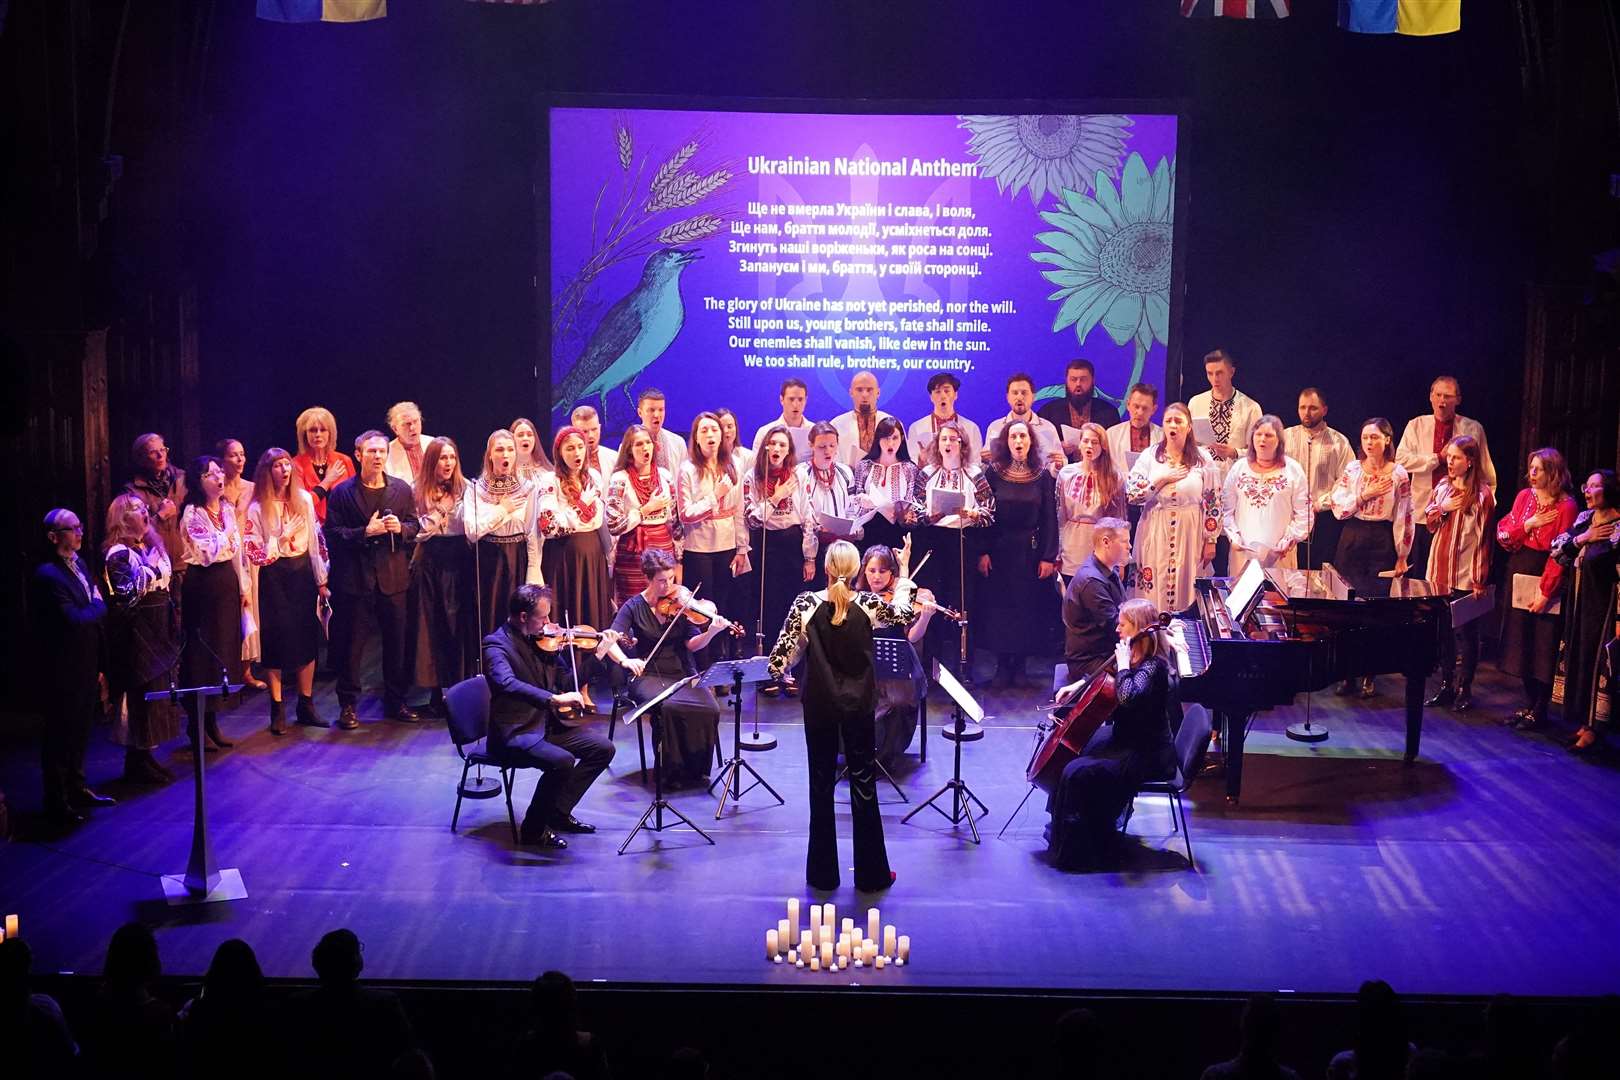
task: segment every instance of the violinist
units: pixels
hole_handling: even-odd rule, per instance
[[[1143,782],[1173,776],[1176,766],[1170,719],[1173,711],[1179,712],[1177,677],[1170,636],[1159,624],[1159,612],[1150,600],[1132,599],[1119,606],[1114,684],[1117,703],[1108,722],[1089,742],[1083,755],[1067,763],[1049,801],[1051,822],[1047,830],[1049,859],[1062,870],[1087,870],[1100,868],[1119,842],[1118,819]],[[1057,700],[1065,703],[1081,689],[1073,682],[1059,690]]]
[[[636,640],[631,652],[642,666],[631,686],[631,695],[638,703],[648,701],[674,682],[697,673],[695,654],[733,625],[711,607],[700,613],[690,594],[677,586],[675,556],[663,548],[650,548],[642,552],[641,567],[647,586],[620,606],[611,629]],[[707,787],[710,763],[715,753],[719,706],[712,689],[687,686],[663,704],[664,788]]]
[[[1119,572],[1130,556],[1129,525],[1124,519],[1104,516],[1093,524],[1090,537],[1092,552],[1078,567],[1065,590],[1062,613],[1065,630],[1065,657],[1070,677],[1078,678],[1112,654],[1118,610],[1127,598]]]
[[[488,740],[489,752],[518,764],[538,766],[542,773],[521,825],[520,840],[525,845],[556,849],[569,846],[560,833],[594,833],[595,827],[574,817],[573,811],[590,786],[614,758],[614,746],[602,733],[572,724],[565,717],[577,716],[585,701],[576,688],[568,649],[544,652],[534,641],[550,624],[551,588],[527,583],[511,593],[508,620],[482,640],[484,671],[491,693]],[[611,654],[613,647],[604,640],[600,650]],[[634,661],[623,661],[633,672],[640,669]]]
[[[910,679],[879,677],[874,739],[876,757],[886,768],[909,747],[917,726],[919,713],[918,704],[927,693],[927,678],[919,671]],[[876,593],[885,603],[893,603],[899,576],[898,560],[893,549],[884,545],[872,545],[863,554],[861,574],[856,583],[856,591]],[[936,610],[934,594],[926,588],[915,594],[914,605],[918,613],[910,625],[874,628],[872,638],[905,638],[916,648],[924,640],[929,623]]]

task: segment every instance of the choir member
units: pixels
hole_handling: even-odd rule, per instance
[[[631,695],[638,703],[650,700],[675,682],[698,673],[696,655],[731,626],[724,618],[712,618],[703,627],[683,616],[671,627],[682,600],[676,578],[676,557],[664,548],[646,548],[641,554],[640,577],[645,586],[619,606],[611,627],[618,634],[635,638],[627,654],[640,663],[640,669],[630,686]],[[719,707],[712,689],[685,686],[662,705],[663,784],[667,788],[706,787],[716,746]],[[673,602],[675,610],[659,613],[660,600]]]
[[[1357,457],[1347,438],[1327,424],[1328,405],[1322,391],[1314,387],[1307,387],[1299,393],[1297,408],[1300,424],[1288,427],[1284,432],[1283,449],[1286,456],[1300,465],[1308,480],[1313,518],[1310,534],[1304,543],[1305,557],[1302,564],[1306,569],[1320,569],[1323,562],[1330,559],[1336,547],[1339,530],[1338,520],[1333,511],[1333,493],[1337,480]]]
[[[237,439],[228,437],[217,441],[214,454],[220,459],[225,477],[222,499],[233,507],[238,522],[245,528],[247,511],[253,500],[254,484],[245,474],[247,458],[244,445]],[[258,566],[250,561],[248,567],[250,594],[250,620],[244,634],[242,652],[244,683],[256,690],[264,690],[268,684],[255,677],[254,665],[259,663],[262,649],[261,638],[262,619],[259,604]]]
[[[498,429],[489,435],[479,477],[468,485],[460,504],[461,534],[475,547],[474,618],[480,633],[487,635],[501,624],[506,607],[502,597],[509,599],[521,584],[538,584],[543,581],[541,551],[537,523],[543,492],[536,482],[525,481],[518,475],[516,440],[510,429]]]
[[[599,533],[607,517],[603,477],[589,464],[588,448],[583,435],[571,427],[563,427],[554,438],[552,457],[556,471],[556,484],[542,496],[537,528],[544,539],[542,553],[543,577],[556,591],[554,613],[569,625],[607,626],[613,610],[613,590],[605,551]],[[594,668],[591,656],[580,657],[580,680],[587,683]]]
[[[1165,407],[1162,442],[1139,457],[1126,480],[1127,501],[1143,508],[1136,532],[1134,558],[1137,568],[1135,595],[1150,600],[1157,610],[1179,612],[1193,604],[1196,577],[1209,574],[1220,526],[1220,479],[1212,456],[1198,444],[1189,407],[1175,402]]]
[[[617,453],[601,444],[601,420],[595,408],[589,405],[577,405],[570,414],[570,424],[577,429],[586,440],[587,448],[587,458],[604,478],[612,475],[617,459]]]
[[[280,447],[271,447],[260,456],[254,475],[254,497],[244,513],[243,542],[248,563],[257,569],[262,659],[269,680],[271,734],[279,736],[286,733],[284,706],[285,682],[291,677],[297,688],[296,721],[316,728],[330,725],[315,712],[313,697],[314,670],[322,630],[317,611],[318,598],[330,598],[327,575],[313,498],[305,491],[290,454]]]
[[[458,448],[454,441],[443,436],[427,444],[414,489],[418,525],[417,544],[411,558],[410,583],[407,594],[407,621],[412,630],[413,683],[431,689],[429,711],[444,715],[443,691],[476,673],[475,649],[479,630],[472,594],[472,557],[467,540],[463,507],[470,486],[463,475]],[[525,561],[536,553],[526,539],[535,535],[530,528],[524,544],[512,546],[523,548]]]
[[[1091,870],[1103,865],[1120,840],[1116,822],[1143,783],[1172,777],[1177,769],[1171,723],[1172,715],[1179,715],[1178,678],[1169,635],[1158,626],[1158,610],[1149,600],[1131,599],[1119,607],[1114,688],[1118,701],[1107,726],[1086,746],[1084,754],[1066,765],[1050,801],[1051,823],[1048,830],[1049,857],[1056,866],[1068,870]],[[1060,689],[1057,700],[1066,701],[1081,689],[1078,681]]]
[[[739,601],[737,583],[750,569],[748,532],[743,509],[743,474],[732,457],[724,452],[721,420],[714,412],[699,412],[691,427],[688,459],[682,464],[677,485],[678,514],[683,531],[681,580],[689,589],[698,590],[724,614],[738,615],[743,605]],[[711,663],[725,648],[709,649],[703,659]]]
[[[913,534],[915,543],[933,554],[923,573],[924,581],[946,606],[962,610],[967,588],[965,574],[982,547],[979,539],[963,531],[984,529],[995,521],[995,498],[987,476],[967,455],[965,433],[954,421],[946,421],[931,440],[923,468],[920,524]],[[936,621],[926,642],[925,663],[938,658],[957,670],[958,677],[967,678],[961,626],[946,620]]]
[[[178,716],[168,700],[147,701],[144,694],[168,688],[180,652],[179,623],[171,558],[141,496],[127,492],[113,499],[107,511],[103,558],[109,601],[108,638],[108,673],[112,715],[118,716],[120,699],[124,699],[128,725],[115,725],[115,740],[125,744],[123,779],[133,783],[168,783],[174,777],[154,756],[152,750],[178,734]]]
[[[182,559],[188,568],[182,578],[182,647],[179,679],[183,687],[241,683],[244,616],[250,609],[251,593],[240,523],[232,506],[222,499],[224,473],[218,458],[208,454],[194,460],[187,473],[187,494],[182,517]],[[203,726],[209,749],[228,748],[234,744],[222,735],[217,720],[218,696],[206,697],[200,710],[194,694],[184,699],[193,741],[200,711],[203,715]]]
[[[1126,591],[1119,572],[1130,558],[1129,524],[1119,517],[1103,517],[1096,522],[1090,535],[1092,551],[1074,572],[1064,594],[1062,613],[1065,630],[1064,652],[1067,678],[1073,680],[1087,673],[1113,654],[1119,608],[1126,602]]]
[[[1413,418],[1406,426],[1398,445],[1396,460],[1411,477],[1413,506],[1419,511],[1428,505],[1433,491],[1446,476],[1444,448],[1454,435],[1467,434],[1478,443],[1484,484],[1494,495],[1497,478],[1481,423],[1456,412],[1461,401],[1460,383],[1454,376],[1440,375],[1432,381],[1429,394],[1431,414]],[[1425,569],[1433,536],[1426,524],[1416,535],[1413,562],[1419,571]]]
[[[877,680],[878,700],[874,716],[874,743],[876,760],[887,768],[909,748],[919,720],[919,705],[926,695],[929,682],[919,669],[911,678],[896,678],[880,674]],[[892,603],[900,574],[895,550],[885,545],[872,545],[863,553],[861,574],[855,586],[857,591],[874,593],[885,602]],[[928,627],[935,610],[933,593],[921,588],[915,595],[916,618],[907,626],[887,626],[874,629],[872,637],[904,639],[915,648],[925,640]]]
[[[410,401],[400,401],[390,407],[386,415],[386,423],[396,436],[388,442],[388,454],[385,470],[388,475],[401,480],[414,487],[421,468],[426,445],[435,439],[422,433],[423,420],[419,405]]]
[[[523,481],[543,485],[549,483],[553,474],[553,468],[542,444],[537,427],[533,421],[524,417],[518,417],[507,427],[513,435],[517,453],[516,475]],[[596,429],[599,435],[600,429],[599,422]]]
[[[1094,365],[1089,360],[1078,358],[1069,361],[1065,373],[1065,397],[1047,401],[1037,411],[1037,415],[1053,424],[1062,436],[1062,448],[1069,461],[1075,461],[1079,452],[1079,430],[1085,423],[1096,423],[1106,429],[1123,420],[1120,410],[1096,393]],[[1072,436],[1064,431],[1064,427],[1073,430]]]
[[[798,465],[799,483],[806,515],[803,549],[803,581],[809,582],[815,579],[818,555],[821,548],[836,539],[857,540],[862,538],[864,515],[857,511],[851,491],[853,480],[851,470],[839,460],[839,438],[837,430],[828,422],[815,424],[812,431],[810,459]]]
[[[606,493],[606,523],[616,541],[613,568],[614,607],[645,589],[646,583],[641,570],[641,555],[654,548],[668,552],[672,559],[679,560],[680,522],[676,510],[676,487],[669,469],[657,464],[656,434],[643,425],[632,425],[627,429]]]
[[[1077,446],[1076,460],[1061,470],[1055,483],[1061,571],[1072,576],[1092,554],[1091,532],[1098,518],[1126,518],[1125,478],[1113,458],[1106,431],[1099,424],[1087,422],[1081,425]]]
[[[722,433],[722,454],[734,461],[739,477],[752,469],[755,455],[752,449],[739,443],[738,419],[734,411],[727,407],[721,406],[712,410],[720,421]]]
[[[666,399],[662,391],[651,387],[640,390],[637,401],[637,409],[641,424],[651,434],[654,444],[656,465],[667,472],[671,478],[678,474],[680,464],[686,459],[687,447],[681,436],[665,427],[666,409]],[[619,455],[622,461],[622,444]]]
[[[1125,400],[1126,420],[1107,429],[1109,449],[1117,469],[1123,474],[1127,474],[1138,456],[1162,438],[1162,428],[1151,421],[1158,404],[1158,391],[1152,384],[1140,382],[1131,387]]]
[[[909,458],[904,428],[896,418],[887,415],[876,424],[872,445],[853,468],[851,488],[858,512],[868,516],[863,526],[863,536],[866,541],[897,550],[916,522],[921,494],[921,471]]]
[[[1342,524],[1332,563],[1360,598],[1389,594],[1388,586],[1379,578],[1382,573],[1404,576],[1413,542],[1414,518],[1409,475],[1394,459],[1394,435],[1389,421],[1381,416],[1365,420],[1360,432],[1361,457],[1349,463],[1336,481],[1332,497],[1333,511]],[[1360,696],[1370,699],[1376,691],[1373,675],[1360,677]],[[1346,679],[1337,692],[1345,695],[1356,690],[1356,679]]]
[[[930,413],[910,425],[907,434],[908,451],[913,461],[921,465],[926,462],[928,449],[933,443],[941,427],[948,422],[955,423],[965,443],[965,459],[972,462],[978,462],[983,440],[978,424],[956,412],[955,404],[960,388],[960,380],[950,372],[940,372],[931,376],[926,385],[933,407]]]
[[[989,444],[999,436],[1006,425],[1014,421],[1022,421],[1029,426],[1035,441],[1035,449],[1032,453],[1038,465],[1047,469],[1055,476],[1066,461],[1061,443],[1061,435],[1056,425],[1038,416],[1033,410],[1035,390],[1033,379],[1027,374],[1020,372],[1010,376],[1006,383],[1006,400],[1010,410],[1006,415],[990,422],[985,431],[986,445],[981,452],[981,458],[988,463],[991,453]]]
[[[184,473],[169,461],[170,451],[163,437],[155,433],[146,433],[135,438],[131,450],[131,478],[124,490],[138,497],[146,504],[153,526],[163,540],[165,551],[176,554],[181,550],[180,515],[187,492]],[[174,568],[176,576],[183,575],[184,568],[178,566]]]
[[[1580,725],[1570,750],[1583,754],[1593,752],[1599,744],[1596,703],[1599,673],[1605,669],[1605,652],[1612,652],[1616,606],[1616,585],[1620,578],[1620,545],[1616,536],[1616,525],[1620,518],[1620,480],[1611,469],[1599,469],[1590,474],[1581,487],[1586,507],[1567,530],[1554,540],[1552,556],[1575,575],[1566,627],[1566,675],[1564,699],[1564,716]]]
[[[1485,533],[1495,508],[1492,489],[1483,476],[1481,444],[1470,435],[1456,435],[1449,440],[1443,450],[1446,471],[1422,512],[1432,536],[1426,580],[1455,599],[1471,594],[1479,598],[1487,588],[1492,546]],[[1455,661],[1444,663],[1442,687],[1425,704],[1429,706],[1449,706],[1457,713],[1471,708],[1471,687],[1478,657],[1481,624],[1477,618],[1454,632]]]
[[[756,639],[762,651],[764,638],[781,626],[789,607],[802,582],[804,517],[803,495],[797,475],[796,452],[788,428],[779,427],[768,432],[756,456],[753,469],[744,475],[744,514],[750,530],[749,545],[758,562],[745,604],[755,620]],[[761,688],[768,695],[795,688],[791,676]]]
[[[1295,568],[1296,546],[1309,535],[1312,520],[1309,486],[1302,467],[1283,453],[1282,446],[1284,427],[1280,419],[1268,413],[1251,427],[1246,456],[1236,461],[1226,476],[1221,499],[1222,528],[1231,546],[1230,576],[1237,577],[1250,561],[1259,561],[1263,567]]]
[[[407,650],[407,592],[409,584],[408,555],[419,529],[412,487],[385,472],[389,439],[379,431],[369,430],[356,440],[355,449],[361,460],[359,473],[332,491],[324,530],[331,556],[330,576],[334,607],[331,628],[331,650],[337,656],[340,729],[358,729],[356,706],[361,689],[362,666],[370,637],[380,632],[384,681],[384,716],[409,724],[421,719],[405,702],[411,684]]]
[[[294,424],[299,453],[294,458],[304,490],[313,497],[319,523],[325,523],[329,495],[340,484],[354,477],[357,470],[353,459],[338,449],[338,430],[334,416],[328,409],[317,406],[303,410]]]
[[[89,789],[83,763],[100,702],[105,694],[107,604],[80,553],[85,529],[77,515],[66,509],[54,509],[44,518],[45,536],[51,547],[50,557],[36,568],[30,581],[31,665],[25,680],[37,708],[44,718],[41,748],[44,814],[52,824],[78,824],[84,820],[80,810],[116,801]]]
[[[787,431],[793,444],[795,458],[800,461],[807,460],[809,456],[811,431],[815,423],[804,417],[809,389],[804,381],[796,377],[789,377],[781,383],[779,396],[782,412],[780,417],[768,422],[757,429],[750,445],[754,453],[758,454],[765,438],[777,427],[782,427]]]
[[[875,375],[868,371],[860,371],[852,378],[849,389],[853,409],[835,417],[830,423],[838,432],[840,449],[839,460],[852,469],[875,445],[877,423],[891,415],[876,408],[880,393],[879,383]]]
[[[915,585],[909,578],[910,546],[901,549],[894,602],[886,602],[872,592],[856,592],[852,585],[862,566],[858,550],[845,540],[829,545],[825,557],[826,589],[797,595],[769,656],[770,673],[779,678],[805,657],[803,713],[809,772],[810,818],[805,877],[811,888],[831,891],[840,885],[834,806],[838,746],[841,735],[849,773],[856,889],[865,892],[885,890],[896,880],[887,860],[876,788],[874,715],[877,699],[873,662],[872,633],[879,626],[904,626],[912,620]]]
[[[1050,652],[1059,600],[1052,581],[1058,557],[1057,515],[1054,477],[1035,460],[1035,435],[1027,420],[1009,421],[991,442],[992,455],[988,478],[996,508],[995,519],[987,531],[984,550],[977,558],[982,600],[974,607],[977,640],[997,652],[997,685],[1008,687],[1021,685],[1027,656]]]
[[[1208,421],[1214,438],[1206,450],[1216,463],[1216,484],[1224,484],[1227,474],[1248,445],[1249,431],[1265,412],[1259,404],[1236,388],[1234,384],[1236,361],[1226,350],[1217,349],[1205,355],[1204,368],[1210,389],[1193,396],[1188,402],[1191,418]],[[1224,536],[1217,536],[1217,554],[1211,562],[1217,573],[1226,573],[1228,542]]]
[[[1563,566],[1550,555],[1553,540],[1570,530],[1578,511],[1574,499],[1567,494],[1570,478],[1563,457],[1555,448],[1542,448],[1529,454],[1527,470],[1528,487],[1517,493],[1511,511],[1497,524],[1497,542],[1509,555],[1507,568],[1508,602],[1504,607],[1499,666],[1505,673],[1520,675],[1527,703],[1504,723],[1524,729],[1536,728],[1546,721],[1558,659],[1562,613],[1548,613],[1549,606],[1559,603],[1563,590]],[[1518,607],[1516,584],[1520,574],[1538,583],[1525,608]]]

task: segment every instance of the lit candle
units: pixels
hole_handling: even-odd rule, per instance
[[[854,962],[854,967],[859,968],[863,968],[863,959],[857,958]]]
[[[831,943],[834,939],[834,929],[831,925],[824,921],[821,927],[821,932],[820,939],[821,943]]]
[[[898,938],[898,948],[897,959],[903,962],[910,961],[910,950],[911,940],[909,935],[900,935]]]
[[[6,939],[15,939],[20,936],[19,923],[19,916],[16,914],[10,914],[5,917],[4,932]]]
[[[798,959],[798,952],[797,948],[789,948],[787,955],[788,963],[796,963]]]
[[[883,970],[886,964],[886,957],[880,953],[877,956],[875,960],[875,967],[879,970]]]
[[[800,931],[798,948],[801,954],[807,953],[813,950],[814,946],[814,940],[811,930],[805,929]]]
[[[812,972],[821,970],[821,964],[818,957],[812,956],[810,961],[809,968]]]
[[[798,897],[790,897],[787,902],[787,917],[793,937],[797,938],[800,922],[800,902]]]
[[[883,946],[882,950],[884,955],[892,959],[896,953],[896,928],[891,924],[884,927],[883,936]]]
[[[780,919],[777,924],[779,945],[782,951],[786,951],[790,944],[792,939],[789,921],[786,919]]]
[[[854,921],[852,917],[844,917],[840,925],[841,932],[847,934],[853,934],[854,930]]]
[[[831,965],[833,961],[833,946],[830,941],[824,940],[820,947],[820,960],[823,967],[827,967]]]
[[[777,930],[772,929],[767,931],[766,938],[766,951],[768,960],[774,959],[778,955],[779,943],[779,936]]]
[[[904,959],[897,958],[894,962],[896,966],[904,966],[906,962]]]
[[[805,968],[805,963],[802,959],[798,959],[795,964],[796,968],[801,969]]]
[[[864,946],[863,953],[863,959],[869,966],[873,965],[877,958],[878,954],[878,947],[876,943],[872,941],[867,941]]]
[[[822,919],[822,905],[816,904],[811,904],[809,910],[809,927],[813,937],[819,940],[819,930]]]
[[[823,925],[830,929],[836,931],[838,925],[836,911],[836,904],[829,902],[823,905],[822,913],[823,915]]]
[[[868,913],[866,937],[871,940],[878,940],[880,931],[880,913],[878,908],[874,907],[869,909]]]
[[[783,963],[783,957],[780,953],[773,956],[773,963],[778,964],[778,965]]]

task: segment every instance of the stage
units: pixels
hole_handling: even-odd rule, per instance
[[[240,868],[248,899],[192,908],[168,908],[157,878],[184,870],[193,819],[188,753],[165,749],[182,780],[160,790],[115,782],[121,752],[97,735],[90,757],[91,784],[121,800],[72,833],[41,832],[35,750],[25,738],[6,740],[0,772],[20,838],[0,852],[0,911],[20,913],[39,971],[98,972],[111,930],[130,918],[156,925],[166,974],[200,974],[220,940],[239,936],[253,944],[268,975],[307,977],[309,950],[325,930],[348,925],[366,942],[366,977],[397,980],[526,981],[547,967],[605,983],[820,986],[858,982],[903,988],[1352,992],[1363,978],[1384,977],[1405,994],[1585,995],[1620,991],[1620,892],[1620,771],[1565,754],[1556,735],[1513,733],[1490,719],[1517,706],[1514,685],[1483,669],[1472,714],[1426,713],[1421,761],[1403,766],[1398,678],[1380,679],[1381,695],[1369,703],[1317,694],[1312,714],[1332,735],[1314,747],[1287,741],[1281,731],[1303,708],[1260,715],[1250,735],[1243,804],[1226,806],[1220,780],[1200,779],[1187,801],[1198,872],[1189,870],[1163,798],[1140,798],[1130,830],[1137,840],[1123,872],[1062,874],[1043,861],[1044,798],[1037,794],[999,838],[1021,796],[1039,690],[987,691],[986,738],[964,747],[964,777],[990,808],[979,845],[936,813],[899,819],[950,776],[952,746],[938,734],[946,709],[932,701],[928,763],[918,763],[916,740],[896,776],[912,803],[879,781],[895,887],[874,902],[913,941],[914,963],[903,970],[814,975],[764,963],[762,941],[792,895],[819,901],[803,888],[806,780],[797,702],[764,701],[759,717],[781,746],[748,758],[788,800],[780,807],[759,788],[716,823],[713,798],[695,791],[671,799],[716,839],[712,847],[684,827],[639,836],[622,857],[614,853],[651,798],[639,781],[634,731],[619,730],[616,761],[578,810],[601,830],[554,854],[513,847],[500,801],[466,802],[458,835],[448,830],[459,766],[442,721],[409,726],[383,721],[368,698],[359,731],[297,729],[281,740],[264,731],[266,697],[252,694],[221,719],[237,748],[208,757],[212,839],[221,866]],[[841,915],[858,915],[868,902],[848,885],[833,895]],[[517,800],[520,817],[537,773],[521,772]],[[847,799],[841,786],[841,854],[849,855]],[[321,707],[336,718],[329,683],[321,683]]]

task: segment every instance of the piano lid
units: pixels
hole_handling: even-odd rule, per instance
[[[1276,592],[1288,600],[1310,600],[1349,601],[1352,597],[1352,591],[1348,583],[1331,564],[1325,564],[1321,570],[1310,570],[1273,567],[1265,570],[1266,581]]]

